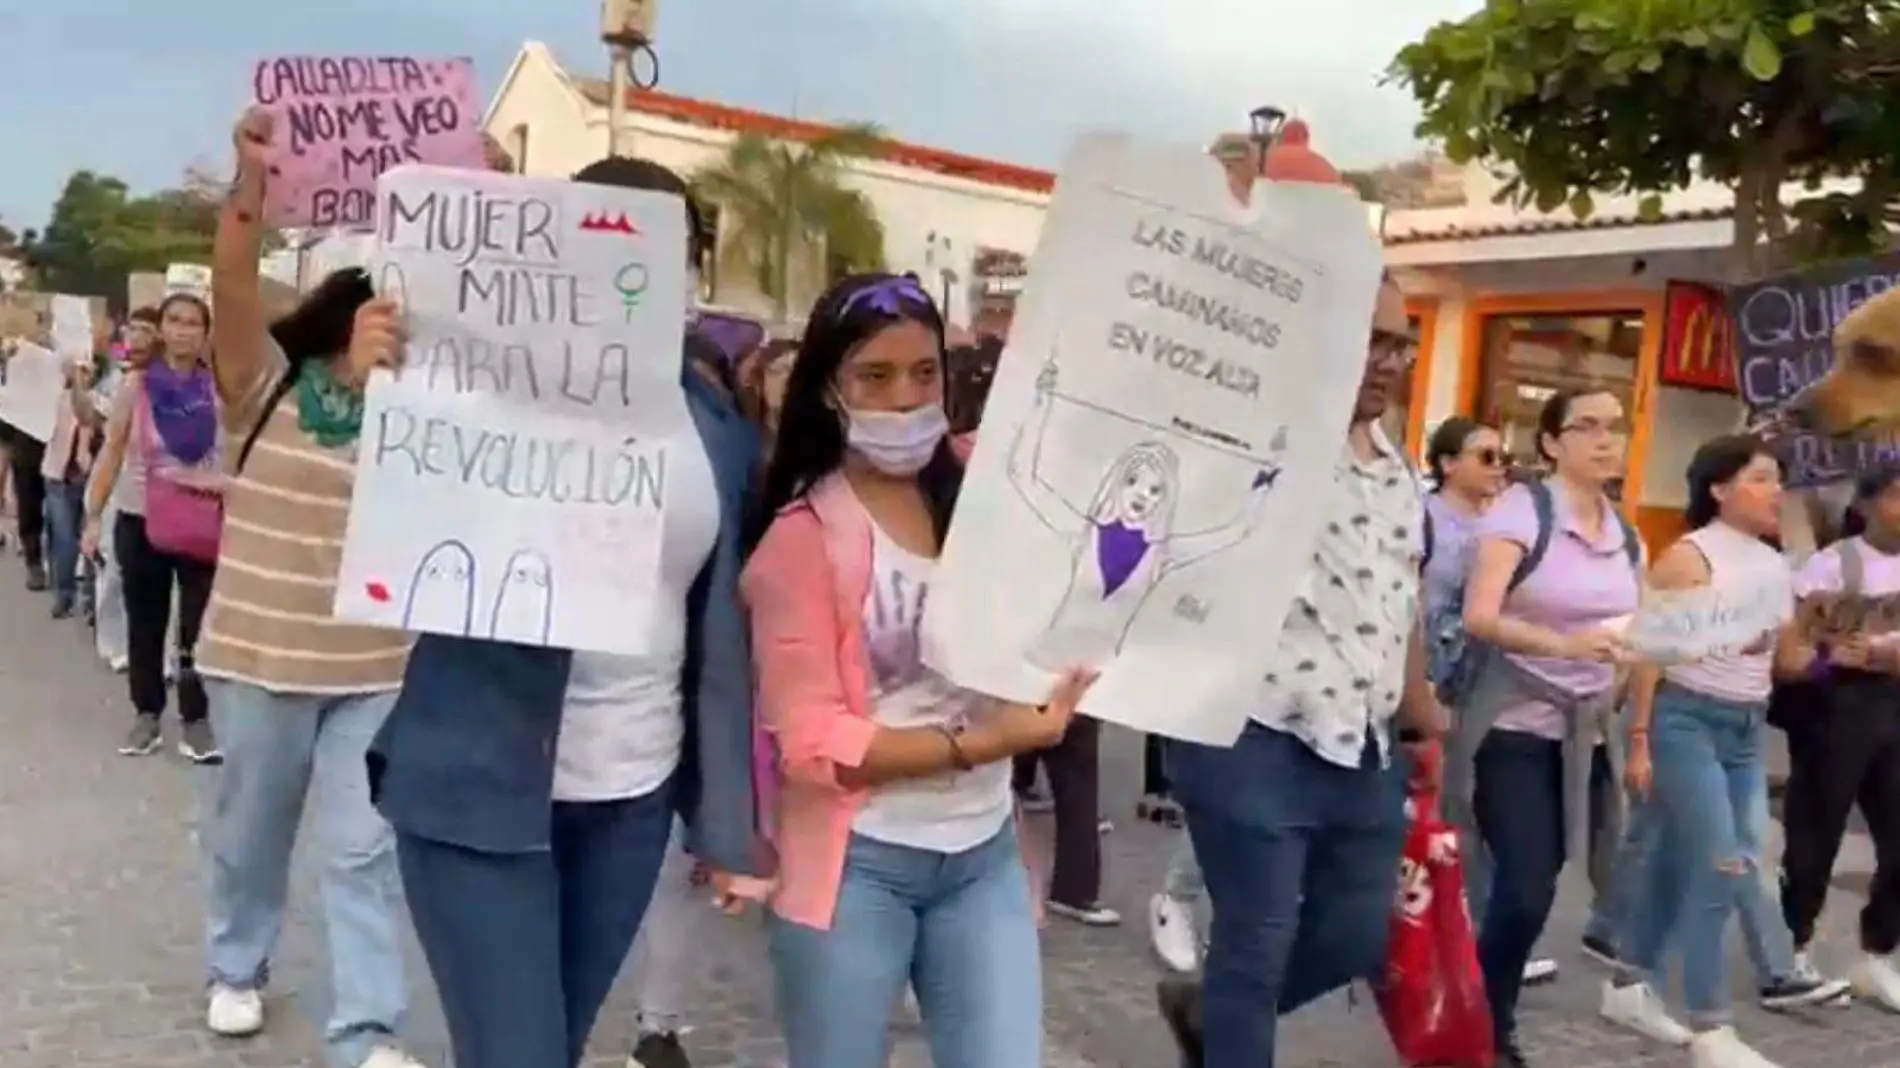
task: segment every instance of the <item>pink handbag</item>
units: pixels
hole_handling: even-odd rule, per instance
[[[222,477],[216,470],[185,466],[168,453],[159,440],[149,409],[150,399],[142,397],[135,409],[138,416],[140,447],[146,466],[145,500],[145,535],[154,548],[166,553],[208,563],[216,563],[219,551],[223,513]]]

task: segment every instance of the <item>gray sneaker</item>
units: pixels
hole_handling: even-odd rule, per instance
[[[117,751],[123,756],[143,756],[153,754],[161,747],[163,739],[159,718],[155,715],[139,714],[128,735]]]
[[[210,723],[206,719],[183,723],[178,747],[179,753],[194,763],[206,765],[222,763],[222,755],[216,743]]]

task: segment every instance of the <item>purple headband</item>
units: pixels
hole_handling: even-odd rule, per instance
[[[861,306],[866,306],[879,313],[894,317],[903,316],[906,305],[935,309],[934,302],[916,279],[908,275],[895,275],[859,289],[844,302],[838,314],[839,319],[845,318]]]

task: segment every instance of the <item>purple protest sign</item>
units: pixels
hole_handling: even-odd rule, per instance
[[[406,57],[348,56],[344,57],[285,57],[259,61],[253,73],[253,102],[270,110],[276,118],[272,163],[275,169],[267,186],[265,217],[273,225],[362,228],[372,222],[376,201],[374,183],[383,172],[404,163],[483,167],[484,161],[471,59],[421,59]]]

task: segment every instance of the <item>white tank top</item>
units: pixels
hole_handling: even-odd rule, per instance
[[[1710,570],[1710,585],[1719,590],[1746,591],[1765,583],[1791,584],[1791,568],[1782,554],[1759,539],[1717,520],[1683,536],[1703,554]],[[1744,703],[1765,702],[1770,694],[1773,651],[1750,654],[1734,653],[1714,655],[1692,663],[1666,666],[1663,675],[1668,682],[1716,699]]]

